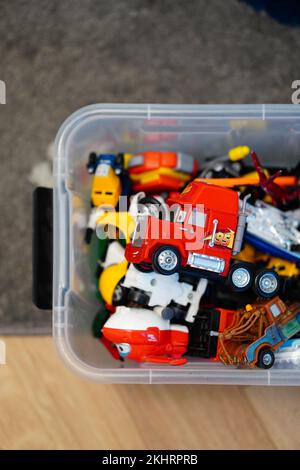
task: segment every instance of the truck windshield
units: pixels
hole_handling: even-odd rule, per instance
[[[138,214],[137,219],[134,231],[132,238],[132,245],[136,247],[140,247],[142,246],[145,235],[148,222],[148,215],[144,214]]]
[[[176,212],[175,217],[175,222],[179,223],[183,223],[185,219],[187,212],[185,211],[179,206]]]
[[[189,224],[204,228],[205,227],[206,215],[204,212],[196,208],[193,208],[191,212],[188,220],[188,224]]]

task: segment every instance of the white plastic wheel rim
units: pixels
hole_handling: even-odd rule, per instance
[[[262,361],[265,366],[269,366],[272,362],[272,355],[269,353],[265,353],[262,358]]]
[[[158,259],[158,263],[161,268],[167,271],[171,271],[172,270],[177,266],[178,260],[176,255],[173,251],[169,250],[164,250],[159,254]]]
[[[246,287],[249,284],[250,280],[250,275],[249,271],[245,268],[238,268],[233,272],[232,277],[232,281],[235,287],[242,288]]]
[[[259,286],[262,292],[266,293],[267,294],[273,293],[277,289],[278,283],[276,277],[271,273],[267,273],[263,275],[262,276],[259,280]]]

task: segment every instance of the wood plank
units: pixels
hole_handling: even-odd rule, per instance
[[[291,449],[296,450],[300,449],[300,435],[299,431],[300,419],[300,387],[273,387],[268,388],[248,387],[245,393],[248,401],[251,405],[255,413],[259,415],[273,440],[279,449]]]
[[[67,370],[56,353],[51,338],[43,337],[4,338],[7,346],[7,364],[0,367],[0,449],[7,449],[252,449],[299,448],[299,388],[277,389],[252,387],[179,385],[101,385],[83,381]]]

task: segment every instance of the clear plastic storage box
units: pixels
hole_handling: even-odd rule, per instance
[[[212,361],[193,358],[185,365],[176,367],[167,365],[139,364],[133,361],[120,362],[114,359],[98,340],[91,335],[91,325],[99,307],[99,301],[96,297],[96,286],[89,262],[89,248],[84,242],[84,233],[89,215],[91,180],[86,170],[87,155],[93,151],[109,153],[127,152],[134,153],[154,149],[182,151],[200,158],[212,155],[222,155],[231,147],[238,145],[248,145],[263,157],[263,164],[290,167],[296,165],[300,155],[300,106],[292,105],[194,105],[96,104],[81,109],[66,120],[59,131],[56,141],[56,154],[54,164],[54,234],[53,329],[54,339],[61,357],[70,368],[82,377],[105,383],[183,383],[277,385],[300,385],[300,355],[295,354],[292,359],[279,361],[271,370],[251,369],[240,369]]]

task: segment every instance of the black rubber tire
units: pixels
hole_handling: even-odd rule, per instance
[[[255,276],[254,284],[253,288],[255,293],[260,297],[265,298],[271,298],[278,294],[279,291],[281,287],[281,281],[280,277],[274,270],[265,268],[257,272]],[[264,292],[260,284],[261,284],[262,277],[266,275],[272,276],[275,281],[276,279],[277,286],[270,292]]]
[[[177,249],[172,246],[165,245],[160,247],[155,250],[152,257],[152,261],[153,269],[158,273],[165,275],[171,275],[178,271],[180,269],[181,265],[181,257]],[[168,250],[172,252],[177,258],[177,262],[173,269],[167,270],[160,266],[159,261],[159,257],[163,251],[165,251]]]
[[[252,267],[249,263],[238,262],[233,265],[230,270],[228,276],[227,281],[230,287],[233,291],[240,292],[244,292],[248,290],[252,287],[254,279],[254,275]],[[233,281],[233,277],[234,273],[239,269],[243,269],[246,270],[249,276],[249,280],[246,285],[245,285],[241,287],[237,286],[235,282]]]
[[[124,167],[124,153],[118,153],[116,157],[116,165],[120,166],[123,171]]]
[[[267,349],[262,349],[259,353],[257,362],[257,366],[262,369],[270,369],[274,364],[275,360],[275,356],[272,350],[265,348]],[[265,364],[266,357],[268,357],[270,361],[269,363]]]
[[[91,152],[88,157],[88,162],[87,166],[92,165],[95,167],[96,166],[97,154],[95,152]]]
[[[143,263],[138,263],[140,264],[133,263],[134,267],[140,272],[144,273],[148,273],[153,271],[152,265],[151,264]]]

